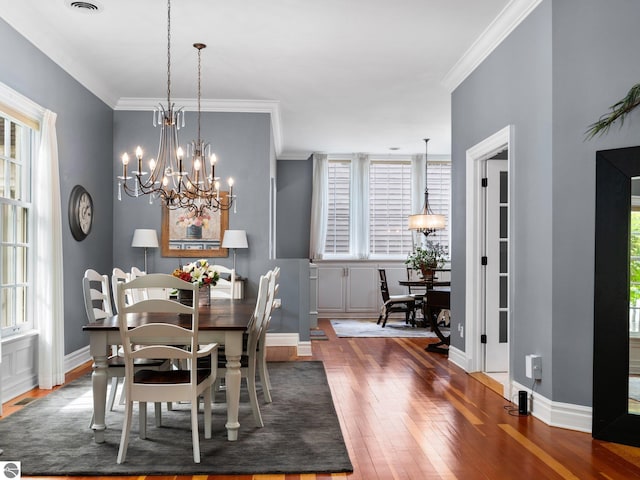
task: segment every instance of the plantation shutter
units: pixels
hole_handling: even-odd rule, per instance
[[[349,233],[350,227],[350,186],[351,166],[349,161],[330,161],[328,165],[328,215],[327,230],[325,248],[325,254],[349,254],[350,248],[350,237]]]
[[[403,255],[409,253],[412,249],[412,240],[411,233],[407,228],[407,218],[411,213],[411,162],[392,162],[372,161],[370,166],[369,183],[369,237],[370,253],[374,255]]]
[[[428,167],[427,186],[429,194],[429,204],[434,214],[444,215],[446,220],[446,228],[435,232],[429,235],[429,240],[442,245],[449,247],[449,228],[451,193],[451,162],[437,162],[428,161]]]

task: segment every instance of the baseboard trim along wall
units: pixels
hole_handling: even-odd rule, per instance
[[[592,431],[592,408],[590,407],[553,401],[517,382],[511,380],[510,387],[511,392],[516,393],[521,390],[528,392],[530,403],[529,407],[532,415],[546,424],[551,426],[589,433]],[[449,347],[449,361],[461,368],[466,372],[470,372],[470,361],[464,352],[454,347]]]

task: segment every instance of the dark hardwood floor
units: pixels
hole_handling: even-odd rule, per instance
[[[625,479],[640,478],[640,449],[594,440],[590,434],[550,427],[535,418],[514,416],[510,411],[515,407],[482,383],[448,362],[446,356],[422,350],[430,339],[390,338],[337,338],[327,320],[321,320],[319,327],[326,332],[328,339],[312,341],[313,357],[296,358],[293,349],[277,348],[268,350],[271,361],[300,360],[320,360],[324,362],[344,436],[354,468],[354,474],[219,476],[178,477],[187,480],[318,480],[341,478],[351,480],[520,479]],[[19,409],[15,404],[22,396],[3,405],[5,416]],[[89,370],[86,366],[68,374],[68,382]],[[33,390],[22,397],[45,396],[47,391]]]

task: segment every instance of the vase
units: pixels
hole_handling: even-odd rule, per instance
[[[424,281],[432,283],[434,280],[435,268],[437,267],[430,265],[421,265],[420,269],[421,271],[422,277]]]
[[[186,235],[188,239],[201,239],[202,237],[202,226],[191,225],[186,228]]]
[[[193,306],[193,291],[189,290],[178,290],[178,301],[184,305]],[[206,285],[199,288],[199,306],[210,305],[210,285]]]

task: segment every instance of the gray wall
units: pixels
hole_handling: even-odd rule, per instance
[[[42,106],[57,113],[57,126],[62,215],[64,268],[65,353],[70,353],[86,345],[89,339],[82,331],[82,326],[86,321],[81,285],[81,279],[85,269],[91,267],[105,272],[112,265],[112,167],[112,110],[0,19],[0,43],[3,47],[0,62],[3,66],[0,70],[0,81]],[[67,211],[69,194],[76,184],[82,184],[93,197],[95,215],[91,234],[83,242],[77,242],[70,233]]]
[[[511,174],[516,222],[513,226],[514,263],[512,267],[515,289],[512,306],[511,368],[516,381],[528,385],[530,381],[524,375],[524,354],[535,353],[543,356],[543,379],[537,391],[554,401],[591,406],[593,323],[593,251],[595,175],[595,151],[601,149],[627,146],[637,144],[638,114],[634,113],[622,130],[615,128],[605,138],[584,141],[586,128],[640,80],[640,66],[635,61],[640,33],[632,21],[640,17],[640,4],[631,0],[607,2],[574,0],[546,0],[456,89],[452,97],[453,218],[452,315],[457,319],[464,319],[465,246],[465,150],[507,125],[514,125],[514,167]],[[454,331],[451,344],[464,350],[464,341]]]
[[[312,182],[312,158],[305,160],[282,160],[277,162],[277,249],[276,253],[278,258],[309,258],[309,247]]]

